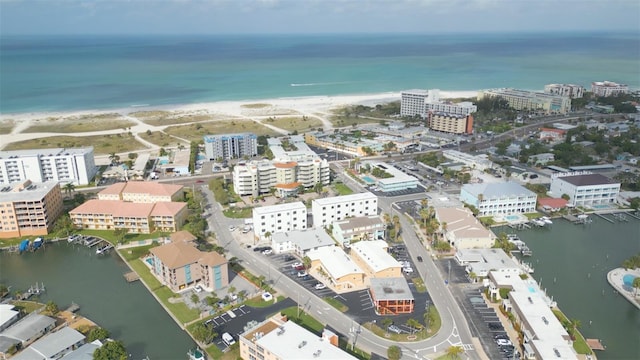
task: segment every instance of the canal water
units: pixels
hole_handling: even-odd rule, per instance
[[[619,222],[611,223],[596,216],[590,216],[593,220],[592,224],[576,225],[562,219],[555,219],[553,224],[548,228],[518,231],[508,228],[494,229],[496,233],[503,231],[509,233],[517,233],[533,252],[533,256],[524,258],[525,262],[531,263],[535,270],[533,276],[557,303],[561,310],[571,319],[578,319],[581,323],[580,331],[587,338],[601,339],[607,350],[595,353],[601,360],[612,359],[635,360],[640,359],[640,311],[615,291],[607,281],[606,276],[609,271],[620,266],[623,260],[640,252],[640,220],[629,218],[629,222]]]
[[[130,359],[142,359],[148,356],[150,360],[173,360],[186,359],[187,350],[195,346],[193,341],[171,318],[148,291],[141,282],[127,283],[122,275],[130,270],[113,250],[107,255],[95,255],[95,248],[89,249],[81,245],[71,245],[65,242],[49,244],[36,252],[19,255],[0,251],[0,282],[9,286],[14,290],[24,291],[36,283],[43,283],[47,290],[39,299],[43,302],[53,300],[62,310],[73,302],[80,306],[79,313],[110,331],[113,338],[122,341],[131,355]]]

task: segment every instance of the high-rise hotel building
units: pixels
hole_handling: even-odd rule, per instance
[[[66,183],[72,183],[76,185],[88,185],[98,171],[95,165],[93,146],[84,148],[61,148],[12,151],[0,151],[0,184],[7,184],[29,180],[36,182],[56,181]]]
[[[237,133],[235,134],[209,135],[204,136],[205,156],[210,160],[220,159],[225,160],[236,158],[241,158],[245,156],[252,157],[257,155],[257,135],[250,133]]]
[[[56,220],[62,214],[63,206],[61,190],[57,181],[51,181],[42,183],[27,181],[13,183],[9,185],[0,185],[0,238],[10,238],[28,236],[46,235],[51,231]]]

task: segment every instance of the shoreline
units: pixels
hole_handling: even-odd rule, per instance
[[[328,95],[317,95],[297,97],[281,97],[247,100],[227,100],[204,102],[190,104],[140,105],[132,105],[128,107],[58,111],[33,111],[6,113],[0,113],[0,122],[45,119],[53,117],[68,117],[115,113],[125,115],[145,111],[173,111],[222,110],[253,104],[267,104],[279,107],[292,107],[296,106],[317,108],[322,107],[334,107],[374,102],[391,102],[400,100],[401,92],[389,92],[362,94]],[[440,95],[442,99],[446,99],[466,97],[476,97],[478,90],[441,91]]]
[[[623,275],[630,274],[640,278],[640,269],[625,269],[620,267],[612,270],[607,273],[607,280],[611,286],[615,289],[618,294],[622,295],[625,299],[636,307],[640,310],[640,302],[638,297],[633,297],[633,289],[631,294],[626,290],[622,287],[623,281]]]

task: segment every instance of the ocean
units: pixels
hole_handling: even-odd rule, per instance
[[[636,33],[547,33],[543,34],[493,34],[437,35],[401,34],[389,35],[283,35],[105,36],[90,35],[72,36],[0,36],[0,114],[123,108],[134,106],[153,106],[233,100],[245,100],[323,95],[343,95],[391,92],[414,88],[456,91],[504,87],[541,90],[546,83],[574,83],[588,86],[593,81],[609,80],[628,84],[631,88],[640,88],[640,35]]]

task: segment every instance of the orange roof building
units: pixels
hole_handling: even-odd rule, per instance
[[[568,201],[564,199],[560,198],[553,198],[547,197],[549,198],[540,198],[539,197],[538,202],[542,208],[548,211],[558,211],[566,207],[568,203]]]
[[[152,272],[161,282],[169,287],[172,291],[177,292],[199,285],[209,291],[214,291],[228,286],[229,282],[227,260],[221,255],[216,252],[203,252],[197,249],[192,243],[183,241],[173,241],[173,242],[153,248],[150,251],[153,260],[151,267]],[[185,234],[174,234],[171,237],[185,238]]]
[[[177,201],[181,199],[182,195],[183,185],[163,184],[155,182],[135,181],[123,183],[117,183],[110,186],[98,193],[98,199],[103,200],[121,200],[139,203],[145,203],[168,202]]]

